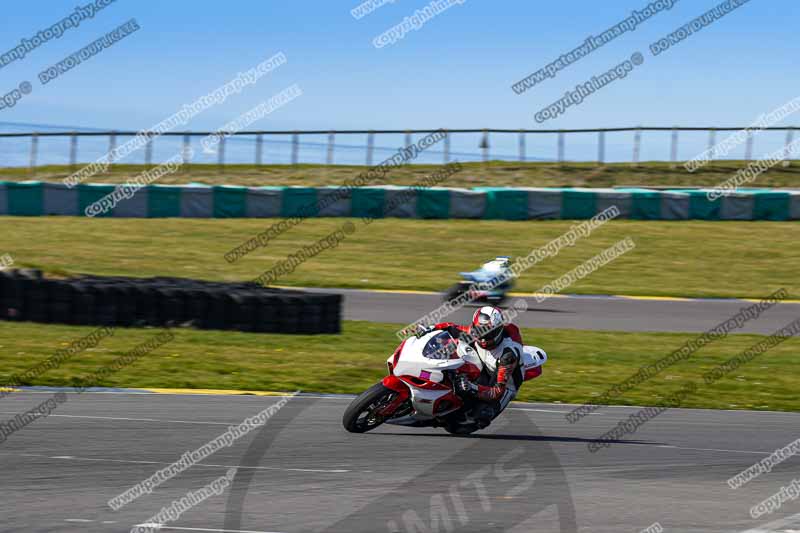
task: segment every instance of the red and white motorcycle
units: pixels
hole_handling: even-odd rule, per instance
[[[455,393],[454,382],[457,374],[464,373],[472,381],[478,379],[484,367],[479,355],[465,342],[454,339],[446,330],[436,330],[419,337],[411,337],[402,342],[387,361],[389,375],[358,396],[347,408],[343,417],[343,425],[349,432],[362,433],[372,430],[384,423],[417,427],[433,426],[440,427],[453,434],[469,434],[481,428],[469,415],[468,406],[460,396]],[[545,351],[533,346],[524,346],[520,368],[520,383],[539,375],[535,370],[547,361]]]

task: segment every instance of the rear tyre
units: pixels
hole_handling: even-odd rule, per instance
[[[470,284],[466,284],[461,282],[452,286],[446,291],[444,301],[448,302],[460,297],[463,294],[470,288]]]
[[[456,436],[464,436],[469,435],[481,428],[475,424],[466,425],[462,425],[450,423],[450,424],[445,425],[444,429],[449,433]]]
[[[486,299],[488,303],[494,306],[499,307],[505,303],[507,299],[507,297],[505,294],[501,296],[493,296]]]
[[[356,398],[348,407],[343,416],[343,425],[346,430],[353,433],[363,433],[372,430],[379,426],[384,422],[383,418],[375,414],[374,411],[390,402],[396,396],[396,392],[386,387],[380,381],[368,389]]]
[[[445,419],[444,429],[450,434],[458,436],[465,436],[473,433],[488,426],[490,424],[483,424],[477,420],[467,418],[467,413],[474,410],[474,406],[470,404],[465,406],[462,410],[452,414]]]

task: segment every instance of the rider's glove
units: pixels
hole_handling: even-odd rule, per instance
[[[454,339],[459,339],[462,333],[462,332],[457,326],[453,325],[449,325],[443,330],[448,332]]]
[[[461,396],[476,396],[478,391],[478,386],[470,381],[465,374],[460,374],[456,376],[454,384],[456,393]]]

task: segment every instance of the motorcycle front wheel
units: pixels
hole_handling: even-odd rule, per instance
[[[372,430],[379,426],[384,422],[383,418],[375,414],[376,410],[386,405],[393,400],[397,393],[378,382],[353,400],[346,410],[343,416],[343,425],[346,430],[353,433],[363,433]]]

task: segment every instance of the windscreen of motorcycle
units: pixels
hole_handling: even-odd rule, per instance
[[[445,360],[458,357],[456,356],[457,342],[448,332],[442,331],[429,339],[422,351],[423,356],[430,359],[441,360]]]

